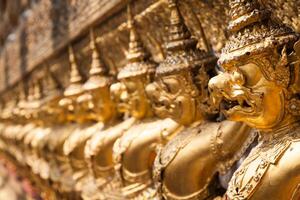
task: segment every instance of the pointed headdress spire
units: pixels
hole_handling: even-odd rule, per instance
[[[53,73],[53,72],[50,71],[50,69],[47,69],[46,75],[44,76],[46,76],[45,85],[45,93],[49,94],[50,92],[50,97],[52,93],[60,93],[62,89],[62,87],[60,83]]]
[[[163,75],[168,74],[175,73],[182,70],[190,70],[196,67],[200,67],[203,64],[211,62],[217,58],[209,52],[205,52],[204,50],[200,50],[196,48],[197,40],[192,37],[190,32],[184,22],[184,20],[181,14],[177,4],[177,0],[168,0],[168,4],[170,11],[170,23],[168,29],[168,36],[169,38],[165,45],[167,49],[167,56],[165,60],[160,64],[156,71],[156,75]]]
[[[147,60],[148,55],[147,54],[144,48],[140,38],[136,30],[134,18],[133,18],[131,9],[130,0],[129,1],[127,7],[128,23],[127,21],[129,32],[129,49],[127,55],[127,64],[124,68],[119,71],[118,75],[118,79],[128,78],[131,77],[143,75],[150,73],[154,73],[155,67],[155,65]]]
[[[69,60],[71,69],[70,70],[70,82],[69,86],[65,89],[64,94],[66,96],[71,96],[79,94],[83,92],[82,83],[83,80],[78,68],[72,46],[70,44],[69,49]]]
[[[273,49],[288,44],[293,41],[296,41],[298,36],[289,28],[271,19],[269,11],[262,7],[258,1],[259,0],[230,0],[229,4],[230,6],[230,15],[231,19],[228,26],[228,30],[232,33],[227,43],[223,49],[220,57],[219,62],[224,68],[229,63],[246,57],[264,52],[269,49]]]
[[[39,80],[36,81],[34,85],[34,94],[33,94],[35,102],[36,101],[40,101],[42,99],[43,95],[43,90],[40,78]]]
[[[195,47],[198,41],[193,38],[191,38],[191,34],[185,24],[177,4],[177,0],[168,0],[168,6],[170,10],[170,23],[168,31],[168,34],[169,40],[166,46],[169,51],[174,50],[184,49],[188,47]]]
[[[21,83],[19,87],[20,87],[19,99],[18,106],[19,108],[23,108],[24,106],[25,101],[26,103],[26,96],[25,87],[23,83]]]
[[[130,62],[143,61],[146,57],[146,53],[140,38],[136,30],[134,18],[133,18],[131,9],[130,0],[127,6],[127,11],[128,21],[127,23],[129,31],[129,48],[127,56],[127,60]]]
[[[85,84],[83,86],[84,89],[87,90],[92,90],[110,85],[112,81],[111,77],[108,75],[108,71],[101,61],[100,56],[96,43],[95,34],[94,36],[94,31],[91,27],[90,32],[90,48],[92,52],[92,60],[91,67],[89,73],[89,78]]]

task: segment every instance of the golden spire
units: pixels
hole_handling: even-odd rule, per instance
[[[71,68],[70,75],[70,84],[66,89],[64,92],[64,95],[67,96],[71,96],[79,94],[83,92],[82,86],[82,82],[83,80],[78,68],[72,46],[70,44],[69,49],[69,60]]]
[[[168,0],[168,6],[170,10],[170,24],[168,32],[169,34],[169,40],[166,46],[168,50],[173,50],[184,49],[190,46],[196,46],[197,42],[198,41],[193,38],[191,38],[191,35],[188,29],[185,24],[181,14],[178,8],[177,1],[178,0]]]
[[[43,104],[46,104],[51,103],[59,98],[63,95],[62,87],[59,81],[54,75],[49,68],[49,66],[46,66],[45,78],[42,82],[44,94]]]
[[[61,91],[62,88],[58,80],[55,78],[53,73],[49,70],[47,72],[45,83],[46,83],[45,87],[45,91],[48,93],[46,94],[56,92],[58,91]]]
[[[20,84],[19,88],[20,86],[19,99],[19,104],[25,103],[24,102],[26,99],[25,89],[24,84]]]
[[[41,101],[43,97],[43,91],[41,83],[41,81],[40,79],[35,81],[29,86],[27,100],[24,104],[25,109],[28,109],[27,112],[31,112],[32,110],[30,109],[34,109],[39,108]]]
[[[230,6],[230,13],[231,19],[228,26],[228,30],[232,33],[224,48],[222,49],[222,53],[219,59],[219,63],[224,67],[230,66],[229,62],[234,62],[239,59],[247,57],[254,54],[258,54],[282,46],[291,42],[296,41],[298,36],[289,28],[271,19],[269,11],[262,7],[258,1],[259,0],[230,0],[229,4]]]
[[[257,22],[262,21],[268,18],[270,13],[266,10],[261,8],[261,7],[257,0],[250,1],[248,0],[238,0],[240,1],[235,0],[229,0],[230,8],[231,21],[229,22],[228,29],[229,31],[234,32],[238,31],[249,25],[253,24]]]
[[[97,47],[96,44],[94,32],[94,31],[91,27],[90,32],[90,47],[92,51],[92,59],[91,68],[89,72],[89,78],[85,84],[83,86],[84,89],[87,90],[93,90],[98,88],[107,86],[111,84],[112,80],[110,76],[109,77],[108,72],[106,68],[101,61],[99,52]]]
[[[96,45],[95,37],[94,32],[94,31],[91,27],[90,32],[90,47],[92,51],[92,59],[91,68],[89,72],[90,77],[93,76],[102,75],[106,74],[107,70],[104,66],[100,59],[100,57],[98,49]]]
[[[191,34],[185,24],[177,4],[177,0],[168,0],[168,4],[170,11],[170,23],[168,33],[169,38],[166,44],[167,51],[167,55],[166,59],[162,62],[156,70],[156,74],[159,75],[169,74],[178,72],[182,70],[191,70],[192,68],[199,67],[203,64],[211,62],[216,60],[216,57],[210,52],[205,52],[204,50],[200,50],[196,48],[197,40],[191,37]]]
[[[118,75],[118,79],[122,79],[130,77],[139,76],[149,74],[151,74],[155,72],[155,65],[151,62],[147,61],[147,54],[143,46],[140,38],[136,30],[135,25],[134,19],[132,15],[130,4],[130,0],[127,6],[128,21],[129,37],[129,48],[127,56],[127,65],[119,71]]]
[[[41,80],[37,80],[33,87],[33,97],[35,101],[40,101],[42,99],[43,95],[43,90],[41,82]]]
[[[78,69],[78,68],[75,58],[74,52],[72,47],[70,44],[69,49],[69,61],[71,66],[70,81],[71,84],[75,84],[80,83],[82,82],[82,78]]]
[[[26,96],[25,98],[24,88],[22,82],[19,82],[17,92],[17,100],[15,108],[13,109],[13,113],[18,116],[20,116],[20,111],[24,104],[25,100]]]
[[[129,51],[128,49],[127,59],[129,62],[133,62],[142,61],[145,59],[146,55],[144,48],[139,36],[136,31],[134,18],[133,18],[130,4],[130,0],[127,6],[127,13],[128,21],[127,23],[129,31]]]
[[[31,82],[28,87],[28,88],[27,102],[33,101],[34,99],[34,87],[33,89],[34,84]]]
[[[24,87],[20,86],[19,96],[19,100],[16,106],[14,111],[16,112],[14,113],[20,116],[21,114],[21,112],[20,112],[24,107],[26,103],[26,97],[24,89]]]

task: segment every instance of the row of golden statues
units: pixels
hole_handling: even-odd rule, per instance
[[[46,77],[37,80],[29,87],[28,96],[21,89],[17,98],[13,97],[2,107],[0,130],[2,154],[13,160],[22,172],[36,184],[45,199],[164,199],[168,200],[215,199],[238,200],[254,199],[261,200],[270,199],[275,200],[300,199],[300,145],[299,141],[300,89],[299,71],[300,45],[297,34],[277,20],[271,17],[271,13],[257,0],[230,0],[230,21],[228,27],[231,34],[218,59],[211,50],[201,50],[187,28],[175,0],[168,0],[170,12],[169,37],[165,44],[167,55],[163,62],[155,64],[144,49],[134,24],[134,20],[128,5],[128,28],[130,32],[130,39],[126,65],[119,72],[116,77],[111,76],[101,61],[92,29],[90,33],[90,47],[92,51],[92,61],[88,79],[85,83],[79,73],[72,46],[69,46],[70,84],[63,92],[58,81],[49,69]]]

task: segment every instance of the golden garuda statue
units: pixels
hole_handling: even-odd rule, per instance
[[[129,44],[129,48],[127,56],[127,63],[119,72],[117,78],[120,81],[111,87],[112,92],[116,95],[120,105],[127,110],[130,116],[136,119],[136,122],[127,130],[123,134],[114,144],[113,149],[113,155],[115,164],[114,168],[116,173],[116,181],[119,185],[122,198],[137,199],[149,199],[153,198],[152,167],[156,153],[156,147],[166,142],[176,131],[181,126],[171,119],[159,119],[154,116],[151,107],[151,103],[146,93],[145,87],[153,81],[156,65],[149,57],[134,26],[134,20],[131,11],[130,5],[128,5],[128,28],[130,33]]]
[[[31,3],[0,0],[0,159],[15,167],[29,199],[63,200],[233,200],[300,199],[300,98],[300,37],[297,33],[300,29],[300,1],[294,0],[285,1],[249,0],[162,0],[154,1],[150,0],[122,1],[116,0],[54,1],[35,1]],[[16,73],[19,66],[21,74]]]
[[[190,199],[207,199],[217,195],[220,188],[219,182],[217,174],[226,174],[238,159],[239,160],[247,148],[252,142],[255,137],[255,133],[247,126],[242,123],[230,122],[229,121],[217,122],[217,112],[210,103],[209,92],[207,88],[208,81],[211,76],[215,74],[214,69],[216,58],[211,52],[207,52],[196,48],[197,41],[192,37],[185,24],[177,5],[177,1],[173,0],[168,0],[170,11],[169,40],[166,45],[167,49],[167,58],[156,68],[156,78],[154,83],[147,86],[147,92],[153,102],[153,106],[156,114],[162,118],[169,117],[173,119],[184,127],[177,134],[165,147],[160,150],[153,167],[157,193],[157,197],[167,199],[177,200]]]
[[[224,104],[223,111],[230,120],[245,122],[246,124],[259,130],[259,143],[251,152],[234,174],[229,183],[224,199],[274,199],[278,200],[289,199],[299,199],[300,195],[299,188],[300,181],[299,176],[299,153],[300,149],[299,136],[300,127],[299,120],[299,69],[300,47],[298,35],[289,28],[270,17],[271,13],[255,0],[230,0],[230,11],[231,19],[228,26],[231,34],[219,58],[219,63],[225,71],[210,80],[209,85],[213,92],[213,98],[216,103]]]

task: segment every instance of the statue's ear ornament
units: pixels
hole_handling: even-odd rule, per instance
[[[140,76],[146,76],[151,75],[155,73],[156,65],[156,64],[149,60],[149,55],[144,47],[140,36],[137,31],[135,18],[133,16],[130,3],[129,3],[127,7],[127,11],[128,21],[127,23],[129,32],[129,46],[127,54],[126,52],[127,63],[119,72],[117,76],[118,80]]]
[[[293,115],[296,116],[300,116],[300,100],[298,98],[295,98],[291,99],[289,102],[288,100],[287,107],[287,111]]]
[[[290,70],[291,76],[291,83],[289,89],[289,90],[291,93],[292,98],[288,101],[287,106],[287,108],[288,112],[295,116],[300,116],[300,101],[299,97],[300,91],[300,80],[299,76],[300,70],[300,40],[296,41],[293,48],[294,50],[288,57],[288,61],[291,67],[291,72]]]
[[[289,86],[290,80],[290,72],[288,59],[286,50],[286,46],[284,46],[281,52],[280,59],[277,63],[275,67],[274,79],[278,85],[280,85],[286,88]]]
[[[296,41],[298,42],[295,42],[294,46],[294,50],[299,60],[300,58],[300,40]]]
[[[300,70],[300,40],[298,40],[294,45],[294,50],[288,57],[288,61],[291,67],[291,84],[289,88],[289,89],[292,93],[293,94],[299,94],[300,92],[300,80],[299,76]]]

